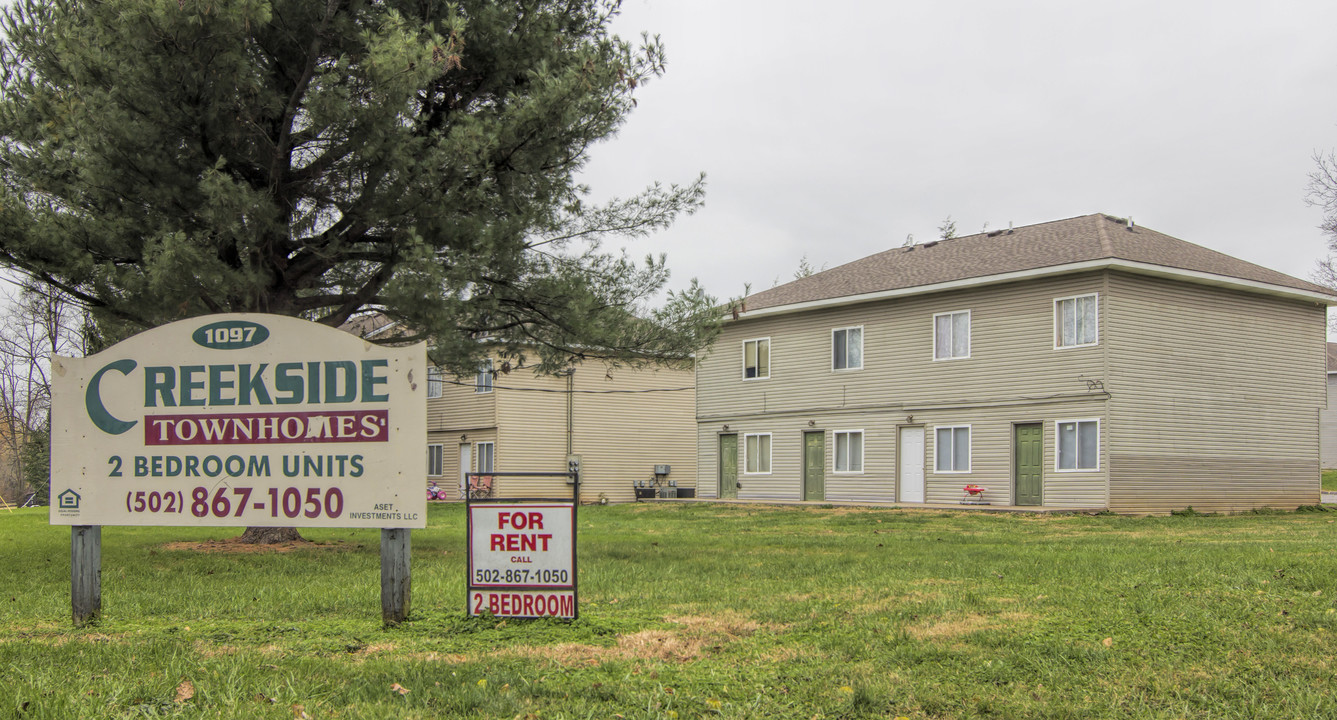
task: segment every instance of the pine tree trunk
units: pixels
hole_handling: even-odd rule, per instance
[[[245,531],[236,541],[246,544],[274,544],[286,542],[300,542],[304,540],[296,528],[274,527],[247,527]]]

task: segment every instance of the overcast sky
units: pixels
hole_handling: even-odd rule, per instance
[[[833,267],[904,243],[908,234],[926,242],[950,213],[961,235],[1100,212],[1133,218],[1138,224],[1305,279],[1326,250],[1319,209],[1303,204],[1314,153],[1337,148],[1337,1],[1085,2],[794,0],[627,0],[614,28],[623,38],[638,38],[642,30],[660,34],[668,50],[668,72],[639,91],[639,105],[618,137],[597,147],[584,178],[599,197],[633,193],[653,181],[686,182],[705,170],[709,184],[705,208],[654,237],[627,245],[632,254],[666,251],[677,288],[695,276],[721,299],[791,280],[803,256],[814,268]]]

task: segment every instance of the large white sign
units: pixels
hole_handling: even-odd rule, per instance
[[[573,502],[487,503],[470,504],[468,517],[470,614],[486,613],[507,617],[574,617],[576,573],[575,558],[575,507]]]
[[[297,318],[259,314],[226,314],[184,320],[144,332],[86,359],[53,357],[52,408],[51,523],[65,525],[176,525],[425,528],[426,503],[423,480],[426,415],[426,346],[391,348],[372,345],[348,333]]]

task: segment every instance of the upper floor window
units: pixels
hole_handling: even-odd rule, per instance
[[[1059,348],[1095,345],[1098,341],[1097,293],[1055,300],[1055,347]]]
[[[935,446],[936,461],[935,470],[940,473],[970,473],[970,459],[971,455],[970,444],[970,426],[959,426],[957,427],[940,427],[936,429]]]
[[[970,358],[970,340],[971,312],[967,311],[934,314],[934,360]]]
[[[1099,420],[1057,421],[1057,437],[1056,470],[1063,471],[1099,470]]]
[[[745,435],[745,474],[769,474],[771,470],[771,435],[767,433]]]
[[[475,393],[488,393],[493,391],[493,379],[494,375],[493,366],[493,360],[487,359],[481,363],[476,377],[475,388]]]
[[[834,329],[832,334],[833,342],[833,369],[837,370],[846,369],[860,369],[862,365],[862,327]]]
[[[863,469],[863,431],[844,431],[834,433],[835,447],[834,470],[840,472],[861,473]]]
[[[438,367],[429,367],[427,375],[427,398],[439,398],[443,396],[443,388],[444,380],[442,370]]]
[[[750,340],[744,342],[744,379],[757,379],[768,378],[770,373],[770,338]]]

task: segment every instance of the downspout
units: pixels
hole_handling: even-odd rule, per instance
[[[569,456],[573,454],[573,382],[575,369],[571,368],[566,371],[567,386],[566,393],[566,454]]]

